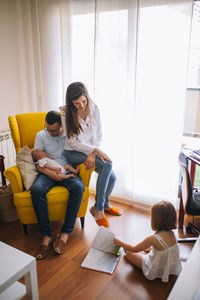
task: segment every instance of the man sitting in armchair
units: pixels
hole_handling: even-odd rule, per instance
[[[73,230],[76,219],[82,199],[84,190],[84,186],[78,174],[73,177],[68,178],[64,180],[61,180],[59,175],[55,171],[35,165],[40,173],[31,187],[31,194],[33,205],[38,222],[40,231],[43,236],[43,239],[36,253],[36,258],[41,260],[49,254],[51,245],[53,241],[50,223],[48,215],[48,211],[47,194],[52,187],[57,186],[65,186],[69,192],[69,197],[63,226],[62,226],[61,230],[53,244],[54,250],[57,254],[63,253],[69,235]],[[68,164],[63,152],[64,149],[65,135],[62,127],[60,113],[55,111],[51,111],[47,113],[45,121],[46,125],[45,129],[37,133],[34,146],[34,149],[40,149],[48,154],[46,155],[52,158],[62,165]]]

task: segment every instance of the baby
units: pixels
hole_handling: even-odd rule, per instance
[[[76,169],[71,166],[67,164],[63,166],[61,165],[55,160],[49,157],[47,157],[46,153],[40,149],[34,149],[33,151],[32,149],[32,154],[33,158],[39,165],[41,167],[47,168],[56,172],[62,180],[72,177],[74,177],[76,176],[74,174],[79,174],[80,169],[78,166]],[[72,172],[73,174],[67,174],[68,172]]]

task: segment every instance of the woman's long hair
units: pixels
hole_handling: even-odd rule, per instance
[[[69,85],[66,92],[66,127],[67,137],[69,138],[79,134],[83,130],[79,122],[77,110],[75,106],[73,105],[73,101],[76,100],[83,95],[87,98],[87,105],[86,109],[88,110],[88,115],[90,112],[90,98],[87,89],[83,83],[79,82],[74,82]]]

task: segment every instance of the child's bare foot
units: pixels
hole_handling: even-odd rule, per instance
[[[80,171],[80,167],[77,167],[75,170],[77,171],[74,173],[78,174]]]
[[[75,177],[75,175],[73,174],[63,174],[60,176],[62,180],[69,179],[67,178]]]
[[[64,175],[66,176],[66,179],[71,177],[75,177],[75,175],[73,174]]]

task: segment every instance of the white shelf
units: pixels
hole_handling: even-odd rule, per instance
[[[14,283],[5,290],[0,294],[0,300],[19,300],[23,298],[26,294],[26,290],[25,285],[17,281]]]
[[[21,299],[25,294],[27,300],[39,300],[38,289],[37,276],[36,263],[36,259],[32,256],[25,253],[21,251],[2,242],[0,242],[0,264],[1,268],[0,275],[0,300],[17,300]],[[25,285],[24,285],[17,281],[24,276],[25,281]]]
[[[194,300],[194,297],[195,293],[197,292],[200,287],[200,280],[199,282],[200,274],[200,237],[199,237],[194,246],[188,260],[184,266],[168,298],[168,300]],[[199,299],[200,298],[195,298],[195,299]]]

